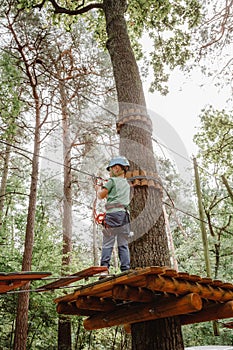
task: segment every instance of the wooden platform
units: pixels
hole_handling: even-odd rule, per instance
[[[20,272],[12,272],[10,273],[0,272],[0,294],[6,293],[21,287],[27,283],[27,282],[35,280],[39,280],[46,277],[50,276],[52,274],[49,272],[31,272],[24,271]]]
[[[74,274],[66,276],[62,276],[64,277],[58,279],[53,282],[44,285],[38,288],[37,291],[47,291],[61,288],[69,285],[82,279],[86,279],[97,274],[100,274],[101,272],[108,271],[108,267],[94,266],[93,266],[88,268]]]
[[[111,277],[103,279],[79,288],[72,293],[55,299],[57,306],[57,312],[62,314],[88,316],[84,321],[84,325],[87,330],[96,329],[124,324],[129,324],[166,317],[179,316],[182,324],[186,324],[233,317],[233,284],[211,279],[176,271],[166,267],[158,267],[157,266],[133,270]]]

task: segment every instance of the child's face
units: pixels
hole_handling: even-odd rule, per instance
[[[115,176],[122,170],[120,166],[119,165],[115,165],[111,167],[110,170],[110,176]]]

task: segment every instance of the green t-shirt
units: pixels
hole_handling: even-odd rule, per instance
[[[121,204],[123,207],[115,207],[110,209],[106,208],[106,212],[108,213],[125,210],[124,209],[124,207],[129,207],[130,199],[130,186],[125,178],[121,177],[111,177],[106,184],[102,186],[108,190],[107,203],[107,205]]]

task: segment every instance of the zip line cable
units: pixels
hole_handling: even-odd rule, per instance
[[[154,138],[153,136],[152,139],[152,140],[161,146],[165,148],[175,154],[187,161],[187,162],[192,163],[190,159],[180,154],[174,150],[170,148]]]
[[[47,157],[41,155],[37,155],[38,157],[48,161],[55,164],[59,165],[63,167],[66,167],[72,170],[84,174],[82,175],[92,176],[93,178],[93,174],[77,169],[71,166],[66,166],[66,165],[62,163],[51,159]],[[192,165],[193,164],[191,160],[187,158],[175,151],[163,144],[159,141],[153,138],[152,139],[152,140],[161,146],[165,148],[174,153],[188,162]],[[0,144],[1,143],[5,145],[10,146],[22,152],[33,155],[33,152],[14,145],[2,140],[0,140]],[[215,178],[216,179],[220,180],[220,178],[206,171],[207,170],[203,168],[199,165],[198,165],[200,169],[202,169],[206,174]]]
[[[209,224],[208,221],[202,220],[198,217],[191,213],[189,213],[181,209],[174,206],[173,202],[172,200],[172,205],[164,201],[163,200],[163,204],[164,204],[175,210],[180,212],[186,215],[187,216],[191,217],[196,220],[200,222],[202,222],[206,224],[207,225]],[[211,226],[215,228],[215,229],[222,230],[222,228],[215,225],[213,225]],[[224,229],[224,233],[225,232],[229,234],[233,235],[233,232],[227,231],[229,230]]]
[[[93,180],[93,176],[95,178],[99,178],[95,176],[95,175],[85,171],[79,169],[73,168],[75,167],[68,166],[62,163],[51,159],[47,157],[40,155],[36,155],[40,158],[44,159],[53,163],[70,169],[74,171],[78,172],[82,174],[91,177]],[[175,207],[174,203],[167,189],[161,184],[164,190],[172,204],[172,205],[169,206],[176,210],[181,212],[186,215],[191,217],[199,221],[202,221],[197,217],[195,217],[195,215],[186,212],[181,209]],[[22,152],[29,153],[27,154],[33,155],[33,152],[26,150],[14,145],[9,143],[5,141],[0,140],[0,143],[10,146]],[[225,230],[226,233],[233,234],[230,232]],[[213,226],[214,227],[217,229],[221,229],[219,227]],[[166,203],[164,204],[168,205],[170,204]],[[205,223],[209,224],[206,222],[205,222]]]
[[[84,175],[85,175],[93,177],[93,174],[87,172],[79,169],[77,169],[71,166],[68,166],[60,162],[56,161],[44,156],[40,155],[35,155],[39,158],[46,160],[50,162],[61,166],[64,167],[68,168],[72,170],[83,174]],[[5,141],[0,140],[0,143],[5,144],[3,145],[11,146],[11,147],[16,149],[22,152],[24,152],[28,154],[33,155],[33,152],[28,150],[23,149],[15,145],[9,143]]]
[[[171,152],[175,154],[181,158],[182,158],[188,162],[189,162],[192,167],[193,167],[193,161],[190,159],[182,155],[176,151],[170,148],[159,141],[152,137],[152,141],[153,141],[159,145],[160,146],[165,148]],[[198,166],[203,172],[209,176],[213,177],[213,178],[218,180],[222,182],[222,180],[217,176],[208,172],[207,170],[198,164]],[[163,152],[163,155],[166,160],[166,157]]]

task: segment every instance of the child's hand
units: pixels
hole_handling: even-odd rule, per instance
[[[102,189],[102,186],[98,185],[95,185],[94,187],[96,192],[98,192],[98,190]]]

